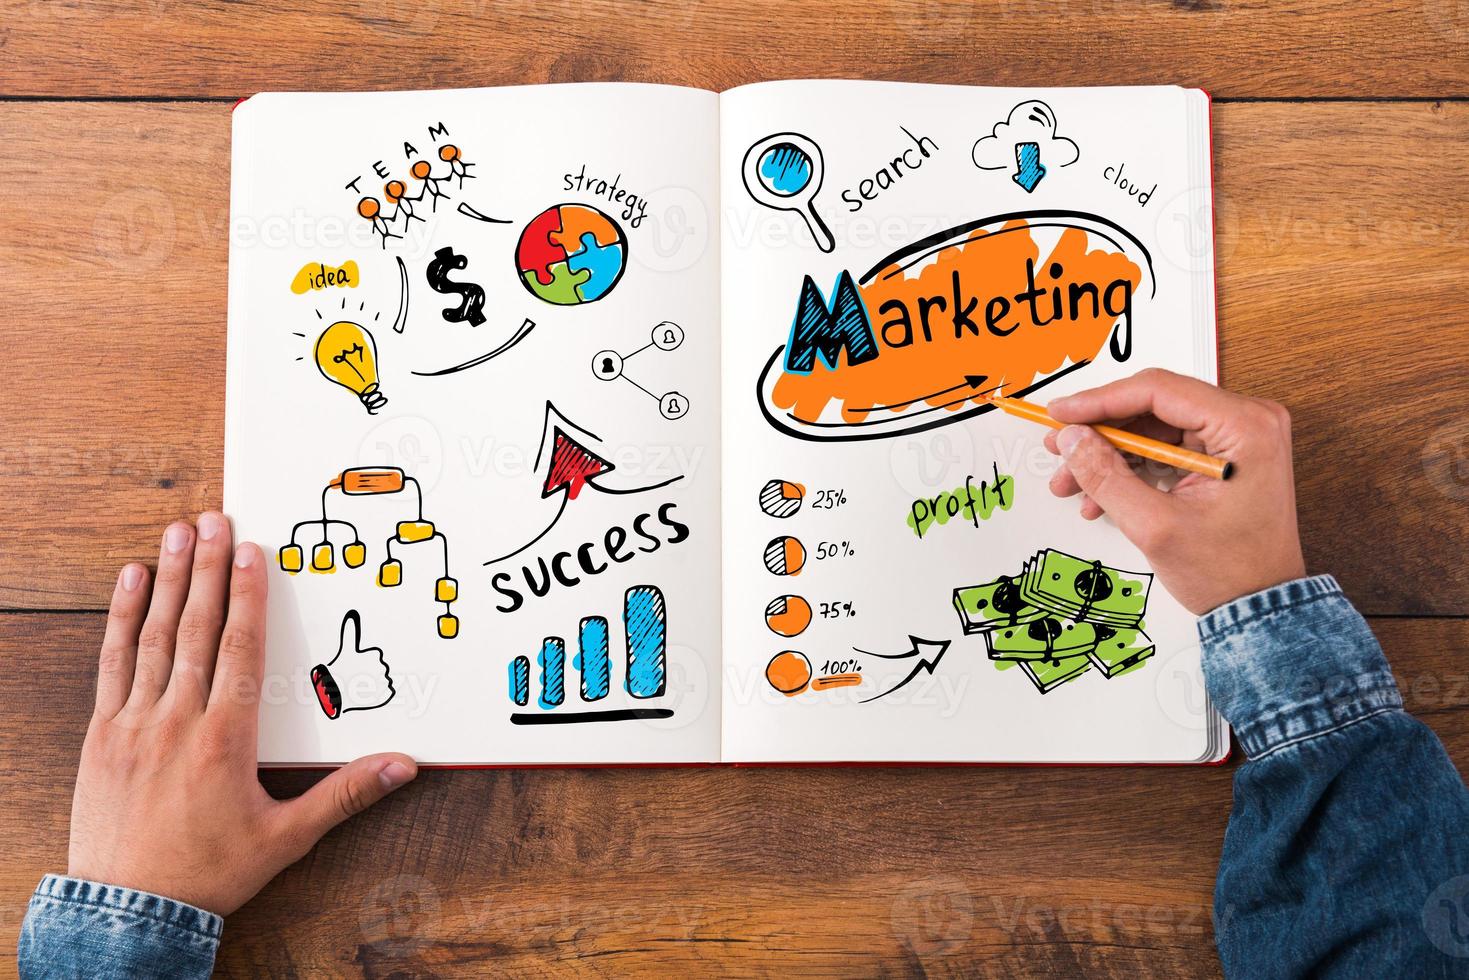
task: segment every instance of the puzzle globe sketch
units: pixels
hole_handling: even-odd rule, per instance
[[[516,259],[520,277],[530,292],[545,302],[565,306],[594,302],[610,293],[622,276],[626,266],[627,241],[622,229],[613,219],[598,209],[583,204],[560,204],[544,210],[527,224],[517,244]]]

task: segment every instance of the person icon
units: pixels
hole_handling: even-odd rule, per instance
[[[465,178],[474,179],[474,175],[468,175],[467,170],[474,165],[463,161],[458,147],[454,144],[446,144],[439,148],[440,159],[448,163],[451,171],[451,176],[457,176],[459,181],[458,185],[461,189]]]
[[[380,235],[382,247],[386,249],[386,242],[388,238],[401,238],[401,235],[392,234],[389,230],[387,221],[382,216],[380,203],[375,197],[365,196],[360,199],[357,210],[361,217],[370,221],[374,231]]]
[[[447,199],[448,195],[441,190],[438,185],[448,178],[437,178],[432,175],[430,162],[423,160],[419,160],[412,165],[410,172],[413,177],[423,182],[424,188],[420,191],[418,199],[421,199],[425,189],[430,196],[432,209],[436,213],[437,199]]]
[[[426,221],[422,217],[415,214],[413,208],[413,203],[422,198],[422,190],[417,198],[411,198],[407,196],[405,183],[396,179],[387,182],[384,186],[384,195],[387,201],[394,206],[394,212],[388,222],[393,223],[397,221],[399,215],[403,215],[405,230],[409,221],[414,220]]]

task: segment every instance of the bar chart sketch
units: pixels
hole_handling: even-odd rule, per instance
[[[564,637],[544,637],[533,661],[529,655],[514,656],[508,667],[509,696],[514,705],[525,709],[531,705],[534,685],[536,711],[513,712],[509,719],[516,725],[549,725],[667,718],[673,715],[672,708],[644,707],[608,708],[571,708],[568,704],[567,649]],[[625,656],[621,682],[622,691],[633,700],[661,698],[666,692],[667,612],[662,591],[653,585],[638,585],[626,590],[623,605]],[[576,653],[570,662],[580,681],[572,685],[573,696],[583,705],[595,705],[608,697],[614,684],[607,617],[589,615],[578,622]],[[534,666],[536,685],[531,684]]]

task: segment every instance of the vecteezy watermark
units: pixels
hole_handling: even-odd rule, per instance
[[[632,252],[631,262],[656,272],[671,273],[684,271],[694,266],[708,251],[715,227],[710,215],[710,209],[704,199],[690,187],[672,186],[657,189],[648,193],[649,207],[643,245]]]
[[[1452,500],[1461,502],[1469,499],[1469,419],[1462,417],[1436,430],[1426,442],[1422,455],[1422,465],[1430,484],[1440,493]]]
[[[1456,958],[1469,958],[1469,875],[1460,875],[1445,881],[1429,895],[1422,912],[1422,926],[1430,942],[1446,955]]]
[[[1159,256],[1178,269],[1188,272],[1202,271],[1205,258],[1212,252],[1215,265],[1222,263],[1233,251],[1240,239],[1236,210],[1226,201],[1212,203],[1206,192],[1198,188],[1187,188],[1161,202],[1155,220],[1155,231]]]
[[[975,15],[978,5],[970,0],[889,0],[888,9],[893,25],[898,31],[916,41],[931,44],[936,41],[951,42],[964,36]],[[1007,4],[1000,4],[999,8],[1002,12]]]
[[[967,474],[976,472],[976,453],[973,437],[968,427],[954,425],[921,432],[906,433],[892,439],[889,449],[889,468],[895,484],[906,494],[913,497],[923,497],[950,488]]]
[[[442,926],[443,908],[439,893],[433,882],[415,873],[387,876],[364,893],[359,910],[359,924],[364,941],[370,944],[415,948],[422,944],[435,941],[434,935]]]
[[[928,955],[949,951],[967,942],[972,935],[975,917],[975,899],[963,880],[953,876],[933,876],[912,882],[898,891],[892,900],[890,920],[892,931],[901,943],[917,954]]]
[[[428,419],[420,416],[400,416],[382,421],[364,436],[359,446],[357,457],[358,465],[398,467],[417,482],[424,493],[434,490],[442,474],[444,461],[442,441],[438,427]]]
[[[1462,43],[1469,39],[1469,0],[1422,0],[1422,8],[1424,19],[1433,30],[1446,39]]]
[[[1200,666],[1202,655],[1199,643],[1187,643],[1175,649],[1159,651],[1154,671],[1155,699],[1165,717],[1180,728],[1192,732],[1203,732],[1210,723],[1212,713]]]
[[[175,212],[170,197],[158,189],[135,187],[112,196],[97,210],[93,224],[93,239],[98,255],[111,266],[135,275],[151,271],[163,265],[173,253],[178,231]]]

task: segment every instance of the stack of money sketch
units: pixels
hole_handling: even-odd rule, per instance
[[[989,583],[955,589],[953,601],[966,634],[982,634],[991,660],[1003,669],[1018,664],[1042,695],[1094,668],[1109,680],[1137,668],[1156,651],[1153,642],[1141,628],[1153,575],[1129,572],[1046,548],[1025,562],[1020,575],[1003,575]]]

